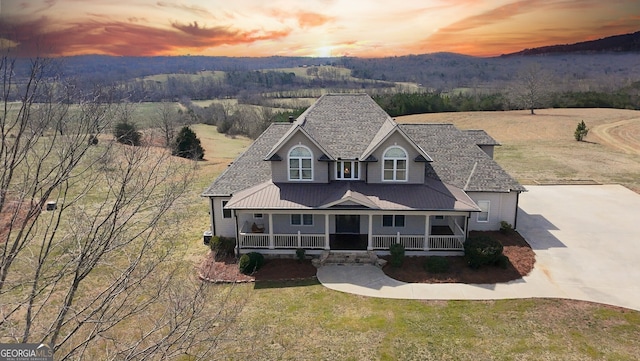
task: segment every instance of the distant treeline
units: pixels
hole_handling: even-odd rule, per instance
[[[521,105],[511,100],[508,94],[497,93],[489,94],[458,94],[454,95],[437,93],[399,93],[395,94],[386,94],[373,96],[374,100],[392,117],[406,115],[427,113],[476,111],[491,111],[524,109]],[[611,108],[640,110],[640,82],[611,93],[591,91],[583,92],[561,92],[549,93],[541,107],[564,108]]]

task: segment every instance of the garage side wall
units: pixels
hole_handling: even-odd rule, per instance
[[[487,222],[479,221],[480,212],[472,212],[469,221],[469,230],[477,230],[481,231],[496,230],[500,230],[500,222],[505,221],[514,226],[516,220],[518,192],[501,193],[479,192],[466,192],[477,204],[483,201],[489,201],[489,216]]]

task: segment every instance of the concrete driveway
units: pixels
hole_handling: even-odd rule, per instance
[[[558,297],[563,297],[605,303],[640,310],[640,195],[620,185],[591,185],[587,186],[527,186],[528,192],[521,195],[518,230],[532,247],[536,254],[536,264],[531,276],[549,282],[549,287],[554,290]]]
[[[318,278],[326,287],[336,290],[374,297],[413,299],[460,299],[475,300],[544,297],[585,300],[640,310],[640,195],[618,185],[585,186],[527,186],[528,192],[521,195],[517,229],[531,245],[536,254],[536,265],[531,274],[519,280],[501,284],[408,284],[391,279],[375,266],[323,266],[318,271]]]

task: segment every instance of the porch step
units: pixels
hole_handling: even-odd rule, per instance
[[[316,267],[320,267],[326,264],[372,264],[382,268],[386,264],[386,260],[378,258],[374,251],[360,251],[338,252],[325,251],[314,263]]]

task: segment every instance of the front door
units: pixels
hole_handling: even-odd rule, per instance
[[[336,215],[336,233],[341,234],[360,234],[360,215]]]

